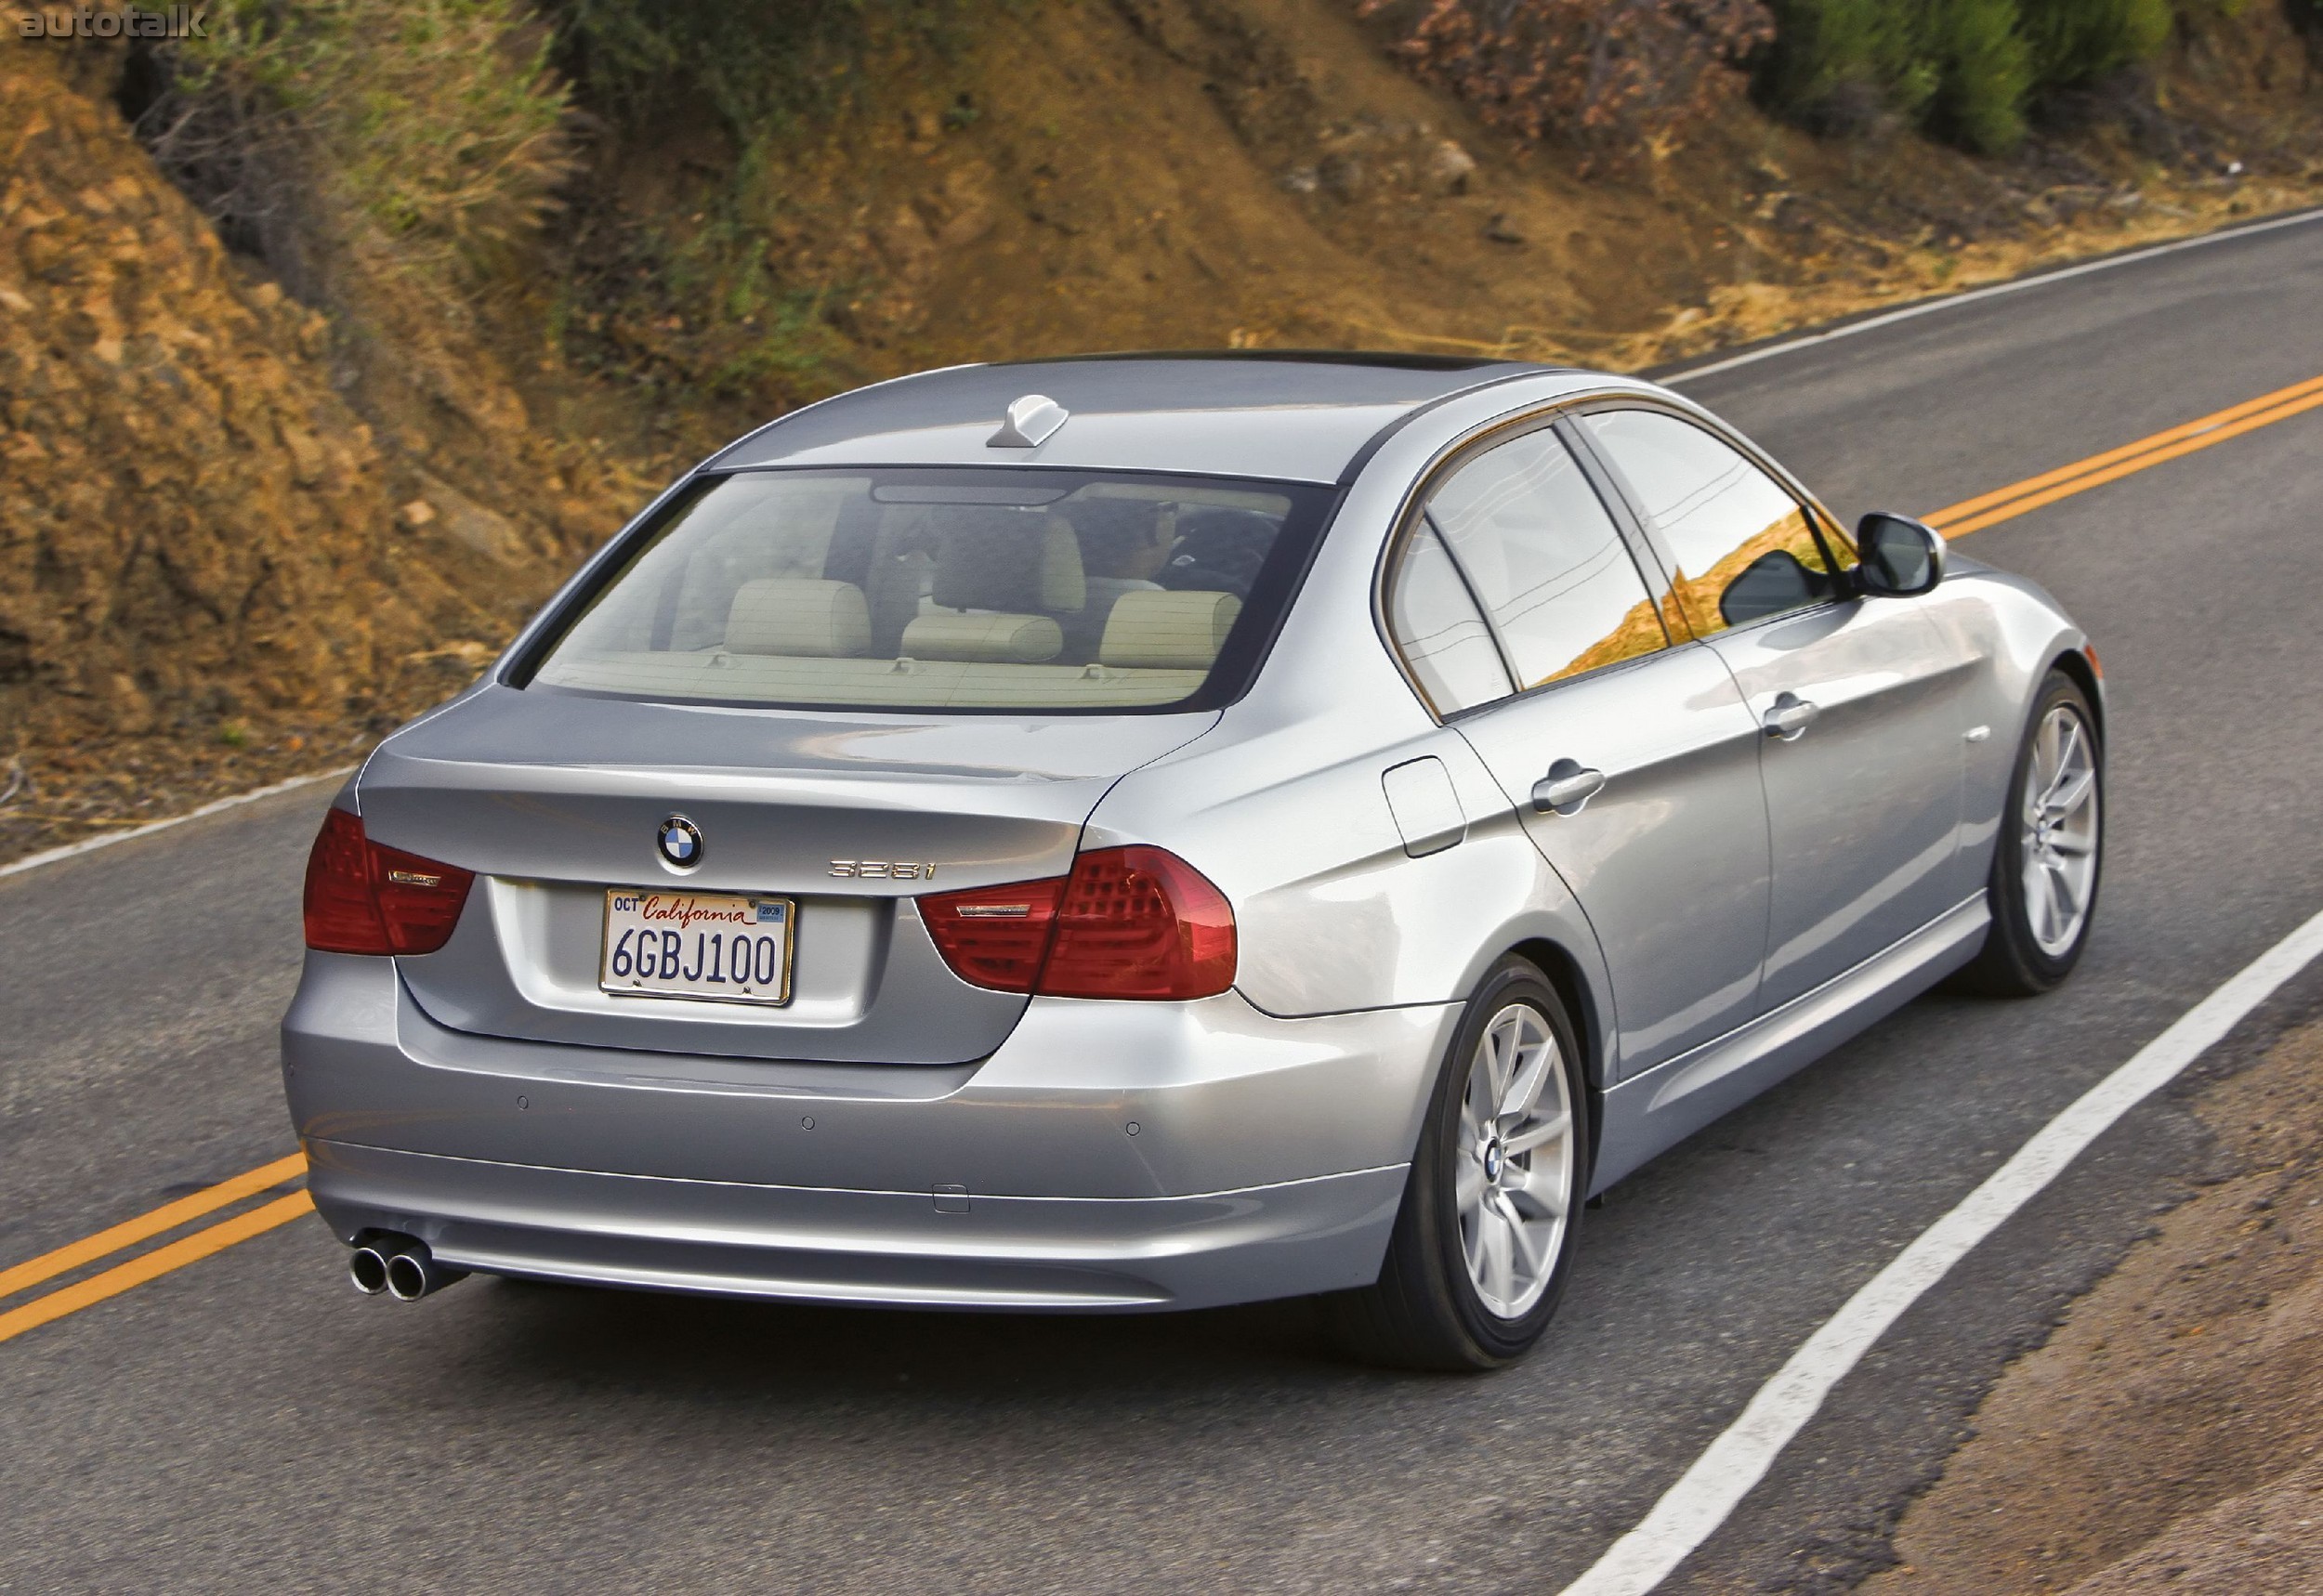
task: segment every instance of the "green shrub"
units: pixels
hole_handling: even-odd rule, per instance
[[[2174,20],[2172,0],[1777,0],[1778,34],[1760,72],[1760,92],[1773,106],[1807,125],[1836,133],[1857,132],[1882,114],[1896,115],[1976,150],[2001,153],[2023,137],[2028,109],[2047,92],[2091,83],[2154,56],[2167,44]],[[2232,11],[2244,0],[2178,0],[2183,7]]]
[[[1850,124],[1853,107],[1876,98],[1883,101],[1905,78],[1905,69],[1916,59],[1919,37],[1902,10],[1881,0],[1775,0],[1775,42],[1760,81],[1769,97],[1808,124]],[[1919,104],[1902,108],[1917,112]]]
[[[2003,153],[2021,141],[2025,129],[2024,107],[2035,76],[2030,48],[2018,28],[2017,0],[1951,0],[1935,11],[1936,26],[1930,42],[1937,52],[1939,87],[1932,106],[1936,129],[1975,151]]]
[[[2171,0],[2018,0],[2022,32],[2031,50],[2035,80],[2043,88],[2077,85],[2097,80],[2159,53],[2168,42],[2174,20]]]
[[[882,34],[919,43],[944,42],[973,0],[553,0],[543,8],[555,31],[557,59],[593,107],[620,120],[641,124],[689,99],[702,99],[744,139],[830,104],[870,42]]]

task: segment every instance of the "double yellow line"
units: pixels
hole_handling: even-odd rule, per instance
[[[1924,518],[1949,537],[1961,537],[2160,464],[2197,451],[2323,405],[2323,375],[2299,383],[2158,433],[2142,439],[1934,512]]]
[[[2067,498],[2323,405],[2323,375],[2175,426],[2129,444],[1934,512],[1926,519],[1950,537],[1962,537]],[[302,1188],[0,1314],[0,1342],[280,1226],[312,1210],[312,1202]],[[0,1273],[0,1300],[304,1175],[307,1166],[303,1155],[292,1155],[146,1213]]]
[[[275,1228],[312,1210],[311,1200],[302,1188],[0,1314],[0,1342]],[[160,1207],[73,1243],[0,1272],[0,1300],[33,1287],[253,1196],[303,1176],[308,1167],[304,1154],[294,1154]]]

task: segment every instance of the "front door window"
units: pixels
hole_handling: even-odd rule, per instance
[[[1595,444],[1620,473],[1676,568],[1672,573],[1680,606],[1698,637],[1827,600],[1834,595],[1831,567],[1806,509],[1786,490],[1726,443],[1689,422],[1660,412],[1620,410],[1593,412],[1584,418]]]

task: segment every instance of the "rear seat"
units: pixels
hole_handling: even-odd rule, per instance
[[[1093,662],[1060,661],[1065,637],[1057,617],[1029,609],[930,607],[905,627],[901,658],[874,654],[869,608],[863,589],[850,582],[767,577],[742,583],[730,603],[722,647],[681,652],[643,650],[567,662],[544,674],[543,680],[571,687],[751,700],[917,704],[957,700],[978,705],[1004,704],[1020,691],[1029,708],[1078,699],[1096,705],[1166,702],[1192,691],[1208,672],[1241,608],[1240,599],[1226,592],[1166,590],[1124,582],[1092,583],[1083,577],[1071,528],[1052,517],[1022,518],[1015,548],[983,545],[991,564],[972,559],[969,546],[949,548],[952,581],[938,570],[937,591],[952,598],[1088,599],[1093,585],[1103,585],[1109,610]]]
[[[728,654],[862,660],[870,651],[869,608],[861,590],[849,582],[801,579],[759,579],[742,585],[730,607],[724,645]],[[1148,589],[1124,591],[1112,600],[1098,654],[1098,664],[1109,668],[1207,672],[1242,608],[1231,593]],[[905,629],[900,654],[913,660],[1037,665],[1057,660],[1064,637],[1057,620],[1044,615],[988,610],[934,609],[914,619]]]

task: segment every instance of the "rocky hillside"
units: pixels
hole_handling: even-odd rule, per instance
[[[328,765],[471,676],[531,607],[641,491],[641,479],[602,464],[596,450],[534,429],[523,400],[482,353],[418,342],[397,351],[403,388],[424,385],[432,405],[380,407],[386,383],[354,381],[333,317],[293,300],[253,262],[229,255],[212,226],[153,166],[105,92],[71,70],[87,62],[9,43],[0,72],[0,835],[21,845],[320,762]],[[396,425],[395,410],[438,410]]]
[[[454,272],[389,227],[332,224],[329,198],[357,190],[348,143],[317,139],[271,172],[287,195],[264,229],[237,225],[179,153],[154,160],[150,63],[114,41],[0,41],[0,856],[24,852],[295,771],[344,763],[382,730],[466,680],[562,574],[682,463],[773,412],[860,381],[952,360],[1130,347],[1346,346],[1484,351],[1637,367],[1874,304],[2323,198],[2323,87],[2288,14],[2257,3],[2180,41],[2158,81],[2063,108],[2018,155],[1977,160],[1893,125],[1830,143],[1766,119],[1739,96],[1686,140],[1583,177],[1571,151],[1493,131],[1389,56],[1386,34],[1345,0],[1016,0],[933,36],[872,36],[818,111],[746,125],[682,97],[639,113],[584,101],[559,113],[558,187],[537,224]],[[502,30],[499,48],[540,56],[529,12],[435,5]]]

